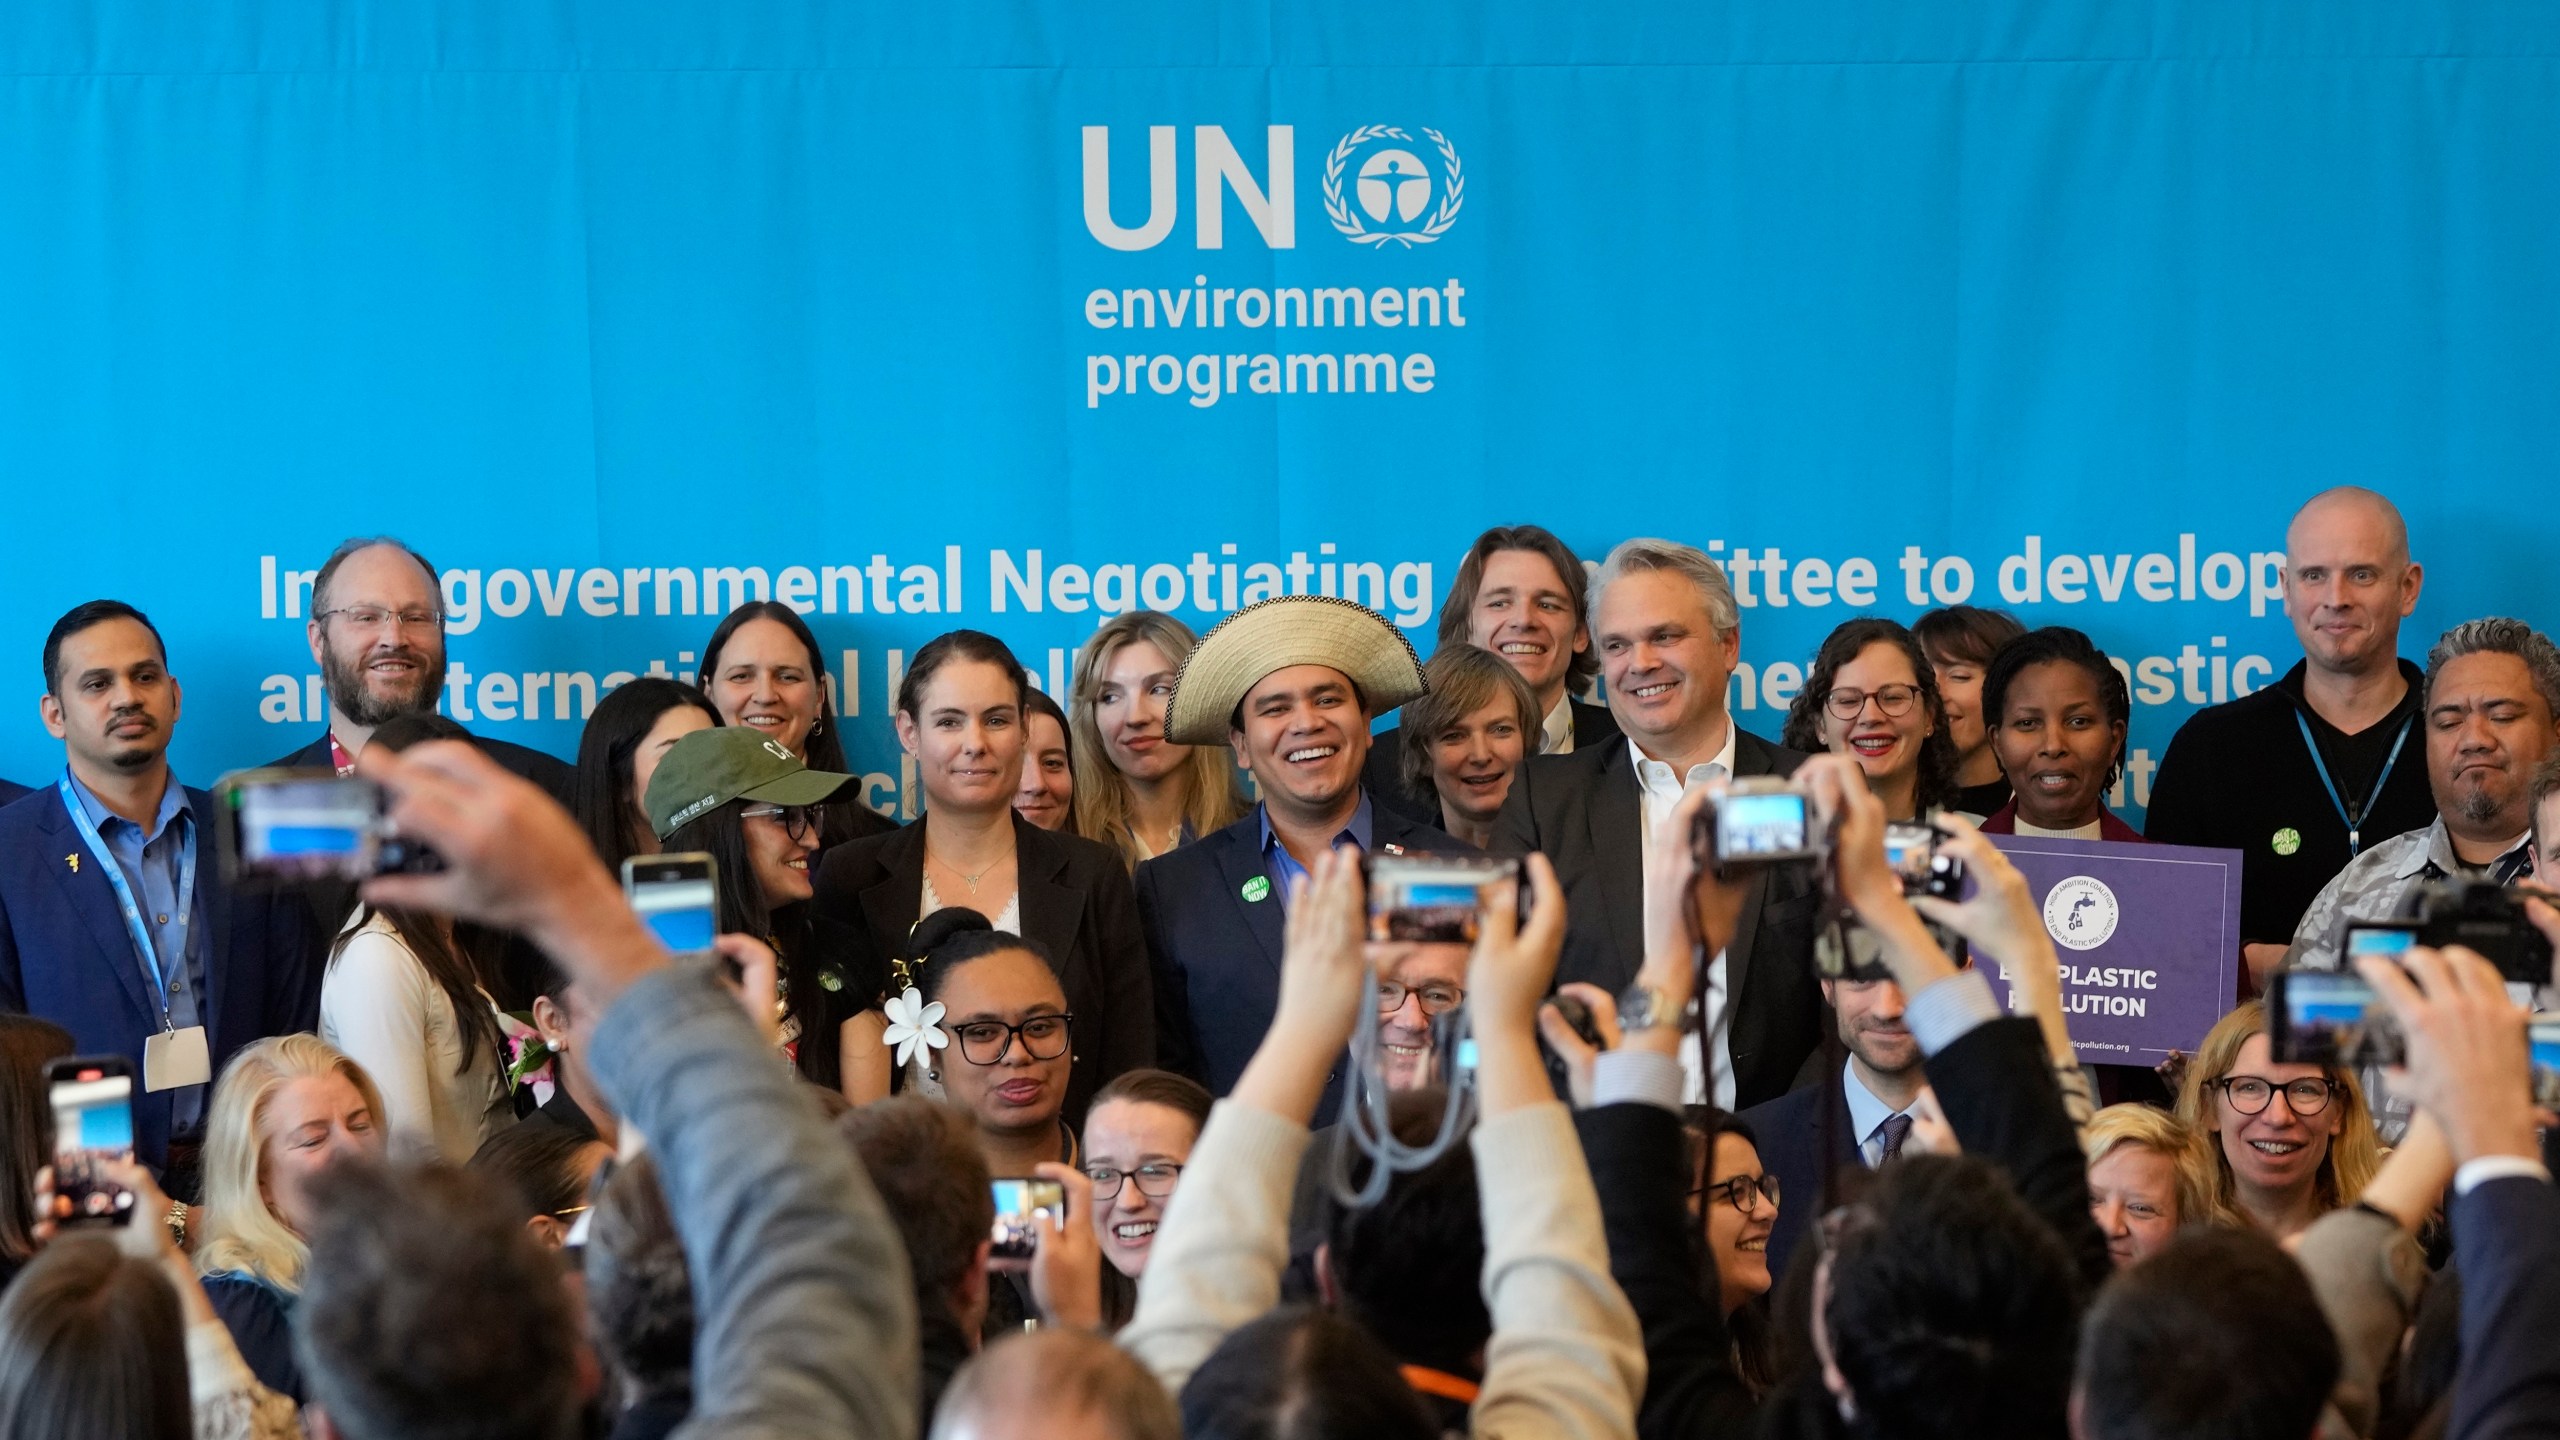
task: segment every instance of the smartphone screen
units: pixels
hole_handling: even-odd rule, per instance
[[[2529,1062],[2534,1103],[2542,1108],[2560,1110],[2560,1016],[2537,1016],[2529,1024]]]
[[[1007,1259],[1028,1259],[1036,1252],[1039,1232],[1037,1217],[1045,1213],[1062,1224],[1067,1214],[1065,1189],[1059,1182],[1035,1178],[997,1178],[990,1183],[996,1213],[991,1236],[991,1257]]]
[[[2273,1060],[2284,1063],[2330,1064],[2349,1068],[2400,1063],[2404,1049],[2398,1026],[2369,983],[2353,972],[2287,971],[2277,975],[2270,1040]]]
[[[134,1143],[131,1104],[133,1084],[130,1064],[120,1057],[74,1058],[53,1062],[48,1068],[50,1100],[56,1129],[54,1209],[56,1222],[69,1226],[126,1225],[135,1202],[132,1193],[103,1173],[101,1161],[131,1161]]]
[[[624,888],[634,910],[662,944],[675,954],[709,953],[717,930],[716,901],[716,861],[707,853],[687,852],[631,858],[624,863]]]
[[[320,771],[276,770],[226,777],[218,789],[228,858],[234,878],[283,880],[359,879],[376,873],[383,807],[383,794],[372,781]]]

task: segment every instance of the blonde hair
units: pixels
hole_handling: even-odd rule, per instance
[[[298,1293],[309,1251],[306,1243],[270,1209],[263,1192],[262,1121],[275,1094],[291,1081],[343,1075],[356,1089],[380,1125],[384,1120],[383,1104],[375,1084],[361,1066],[311,1033],[294,1033],[261,1040],[239,1050],[226,1067],[213,1093],[202,1156],[205,1193],[204,1235],[195,1260],[199,1274],[244,1271],[287,1293]]]
[[[2205,1210],[2199,1218],[2218,1224],[2250,1229],[2254,1224],[2236,1199],[2236,1184],[2215,1127],[2208,1122],[2209,1090],[2230,1073],[2249,1037],[2265,1031],[2264,1002],[2251,999],[2224,1016],[2207,1035],[2189,1065],[2178,1097],[2177,1116],[2188,1128],[2200,1178],[2205,1182]],[[2330,1138],[2315,1182],[2324,1211],[2353,1205],[2381,1167],[2381,1148],[2364,1093],[2353,1072],[2331,1065],[2320,1067],[2336,1091],[2332,1103],[2340,1107],[2339,1132]]]
[[[1177,672],[1199,642],[1197,636],[1177,618],[1158,611],[1140,610],[1116,616],[1088,638],[1076,656],[1068,709],[1074,789],[1072,800],[1074,829],[1081,836],[1115,846],[1131,870],[1145,857],[1131,826],[1128,781],[1110,761],[1096,716],[1102,680],[1117,650],[1136,642],[1151,644]],[[1244,813],[1229,755],[1213,746],[1193,746],[1179,771],[1184,789],[1183,816],[1194,836],[1205,836],[1234,822]]]
[[[2202,1153],[2189,1126],[2175,1116],[2145,1104],[2121,1103],[2102,1108],[2091,1117],[2083,1132],[2085,1164],[2092,1169],[2114,1151],[2131,1145],[2166,1157],[2173,1165],[2177,1225],[2205,1223],[2212,1212]]]

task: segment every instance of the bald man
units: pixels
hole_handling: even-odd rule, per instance
[[[2250,982],[2262,986],[2316,894],[2355,857],[2391,837],[2427,826],[2436,818],[2420,718],[2423,672],[2398,654],[2399,627],[2418,602],[2424,572],[2411,558],[2405,522],[2390,500],[2368,489],[2342,486],[2316,495],[2293,516],[2286,536],[2285,608],[2305,657],[2279,681],[2253,694],[2194,714],[2172,740],[2152,788],[2145,837],[2164,843],[2235,848],[2245,857],[2241,929]]]

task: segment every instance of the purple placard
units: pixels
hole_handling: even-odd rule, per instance
[[[2154,1065],[2176,1050],[2192,1054],[2205,1034],[2235,1003],[2242,856],[2238,850],[2125,842],[2065,840],[1997,835],[1988,837],[2025,875],[2053,936],[2063,971],[2063,1007],[2076,1048],[2084,1062]],[[1984,970],[2005,1006],[2009,1003],[2008,988],[1992,966]]]

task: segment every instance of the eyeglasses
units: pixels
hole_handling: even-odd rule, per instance
[[[1690,1195],[1711,1202],[1720,1198],[1738,1212],[1747,1214],[1751,1208],[1749,1196],[1756,1192],[1775,1209],[1780,1203],[1780,1179],[1775,1173],[1768,1173],[1757,1177],[1737,1176],[1725,1181],[1692,1189]]]
[[[2253,1116],[2264,1112],[2275,1095],[2281,1092],[2292,1115],[2306,1118],[2324,1111],[2338,1087],[2325,1077],[2308,1077],[2280,1084],[2265,1078],[2252,1076],[2230,1076],[2209,1083],[2221,1088],[2226,1099],[2239,1114]]]
[[[1402,1008],[1408,996],[1418,997],[1425,1016],[1436,1017],[1457,1008],[1464,1001],[1464,990],[1444,982],[1432,982],[1412,987],[1394,981],[1380,981],[1376,991],[1376,1009],[1380,1015],[1392,1014]]]
[[[822,803],[797,806],[763,805],[746,808],[740,812],[741,818],[776,819],[781,823],[789,838],[796,842],[808,840],[820,832],[826,808]]]
[[[1003,1062],[1017,1036],[1031,1060],[1057,1059],[1068,1050],[1072,1014],[1060,1013],[1034,1016],[1012,1026],[999,1021],[976,1021],[950,1027],[958,1040],[963,1057],[974,1065],[993,1066]]]
[[[436,610],[416,609],[395,611],[376,606],[336,607],[318,612],[314,618],[325,620],[331,617],[342,617],[352,626],[360,630],[376,631],[396,622],[397,631],[439,629],[444,617]]]
[[[1832,689],[1825,697],[1825,706],[1831,715],[1842,720],[1855,720],[1868,701],[1873,700],[1881,713],[1888,717],[1899,717],[1910,711],[1919,693],[1915,686],[1891,684],[1867,692],[1845,687]]]
[[[1103,1166],[1089,1167],[1084,1172],[1092,1185],[1094,1199],[1099,1202],[1112,1200],[1120,1193],[1124,1181],[1134,1182],[1140,1194],[1158,1200],[1166,1198],[1173,1192],[1183,1165],[1159,1162],[1148,1164],[1127,1172]]]

